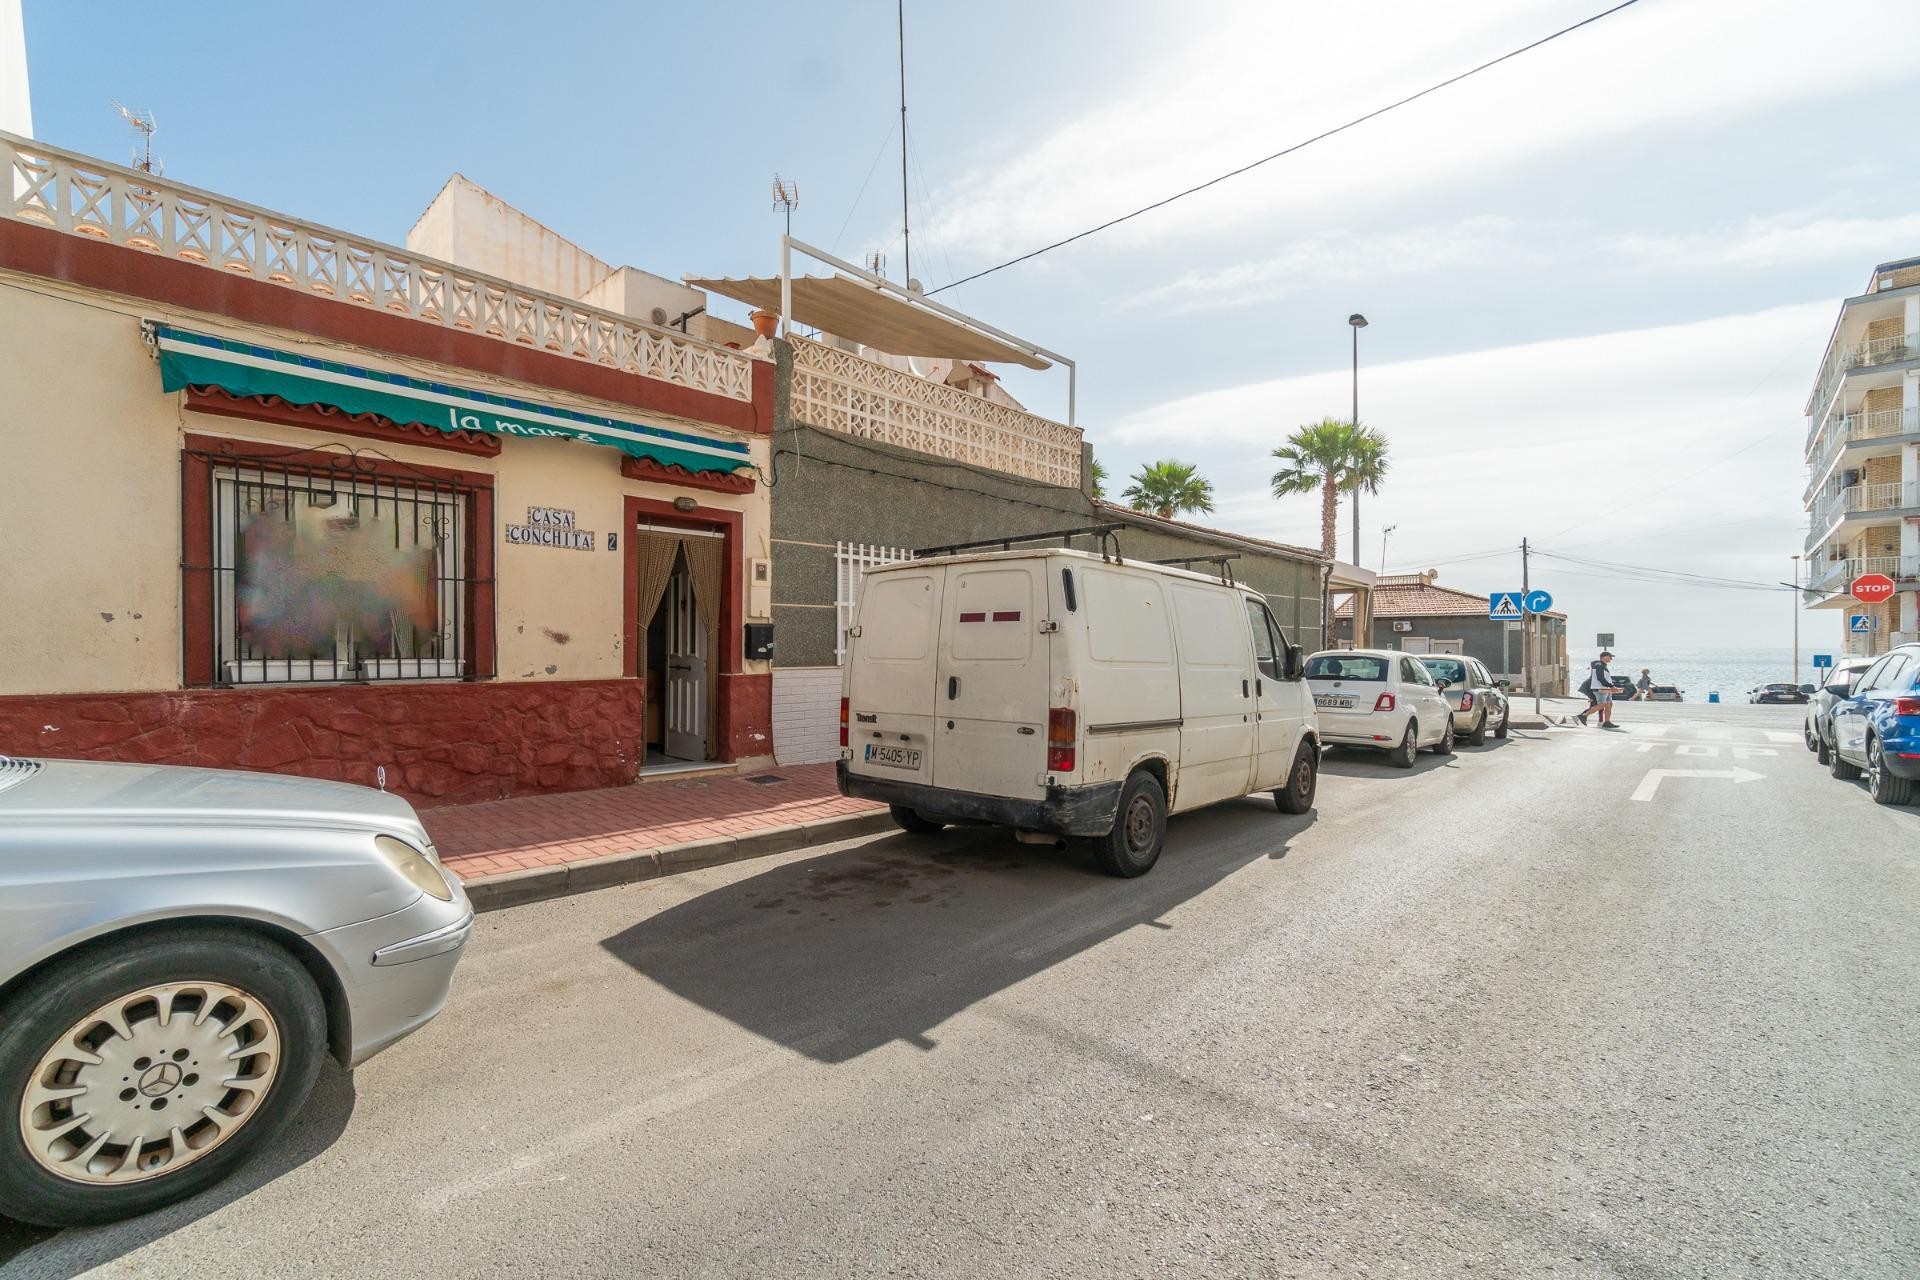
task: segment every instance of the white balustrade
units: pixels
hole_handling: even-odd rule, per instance
[[[797,420],[821,428],[1065,487],[1076,487],[1080,484],[1082,431],[810,340],[795,338],[791,412]]]
[[[486,336],[736,400],[751,401],[753,359],[738,351],[384,244],[293,218],[138,171],[0,132],[0,213],[9,218],[372,309]]]

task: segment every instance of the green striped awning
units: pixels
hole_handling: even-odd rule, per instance
[[[326,405],[351,413],[372,413],[399,423],[419,425],[448,432],[477,431],[508,436],[566,438],[612,447],[627,455],[703,473],[729,473],[752,466],[747,444],[627,421],[293,353],[158,325],[154,326],[164,389],[170,392],[191,386],[212,386],[237,396],[276,396],[294,406]]]

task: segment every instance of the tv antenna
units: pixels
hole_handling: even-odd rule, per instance
[[[864,263],[869,273],[877,277],[884,278],[886,269],[886,254],[878,249],[865,254]]]
[[[910,222],[908,192],[908,148],[906,80],[904,46],[904,0],[897,0],[898,49],[899,53],[901,167],[902,175],[902,233],[905,279],[911,280]]]
[[[117,100],[113,100],[112,105],[128,124],[134,139],[131,166],[156,176],[162,172],[162,165],[153,157],[152,138],[157,129],[156,121],[151,111],[131,109]]]
[[[773,207],[775,211],[784,211],[786,234],[791,236],[791,222],[793,211],[799,206],[799,195],[797,182],[783,182],[777,171],[773,177],[772,187]]]

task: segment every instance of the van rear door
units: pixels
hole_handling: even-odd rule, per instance
[[[1046,754],[1050,648],[1038,627],[1046,613],[1045,559],[960,563],[949,567],[942,594],[938,681],[935,687],[934,785],[945,789],[1013,798],[1041,798]]]
[[[892,569],[871,574],[863,581],[856,626],[859,634],[850,638],[847,676],[849,768],[850,773],[927,785],[933,782],[935,696],[938,665],[937,627],[946,569],[937,567]]]

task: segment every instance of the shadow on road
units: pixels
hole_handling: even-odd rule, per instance
[[[766,1038],[826,1063],[844,1062],[897,1039],[932,1050],[928,1032],[963,1009],[1137,925],[1174,929],[1163,916],[1254,861],[1284,857],[1286,845],[1315,819],[1279,815],[1269,797],[1260,795],[1171,819],[1164,855],[1147,876],[1127,881],[1098,874],[1084,845],[1056,849],[1015,843],[1007,832],[980,828],[951,829],[933,836],[900,835],[777,867],[701,895],[602,941],[611,954],[663,987]]]
[[[1424,751],[1417,755],[1412,768],[1400,769],[1389,764],[1385,752],[1368,749],[1329,746],[1322,756],[1321,771],[1325,775],[1371,780],[1393,780],[1416,776],[1442,768],[1457,767],[1455,757],[1435,755]],[[1460,745],[1456,750],[1482,754],[1493,750],[1497,740],[1491,740],[1486,748],[1468,748]]]
[[[357,1100],[352,1075],[330,1059],[325,1061],[310,1098],[272,1147],[257,1153],[226,1180],[203,1194],[152,1213],[105,1226],[59,1230],[37,1227],[0,1216],[0,1276],[71,1277],[103,1265],[192,1224],[306,1163],[330,1147],[346,1128]],[[209,1259],[209,1273],[248,1269],[238,1262],[244,1248],[221,1263]]]

